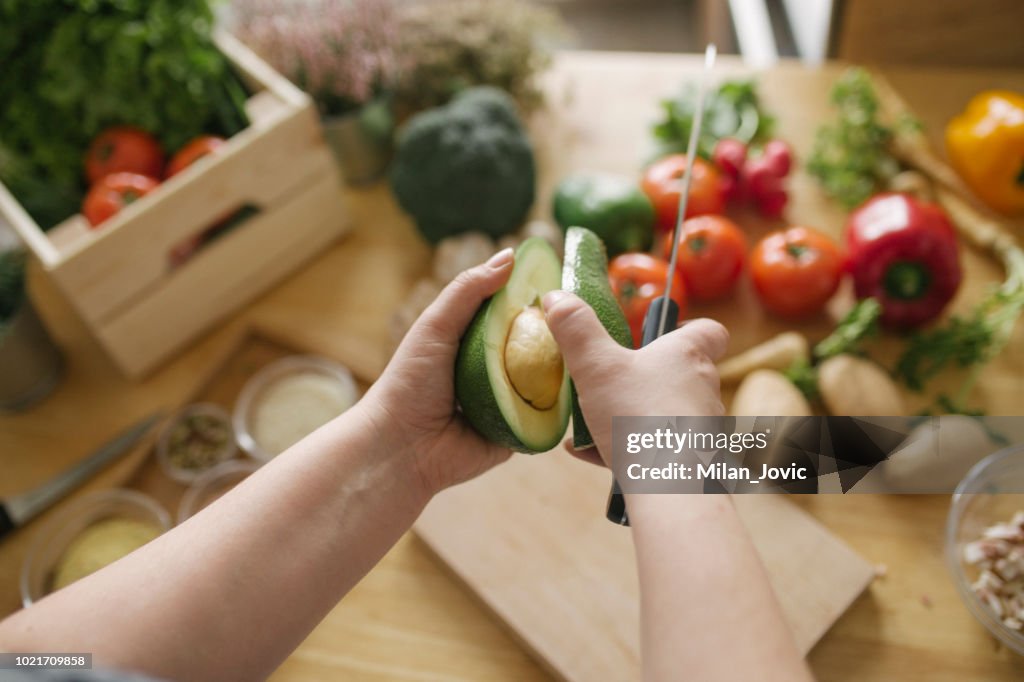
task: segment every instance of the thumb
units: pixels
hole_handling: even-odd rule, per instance
[[[579,371],[584,371],[609,353],[614,353],[623,349],[609,335],[597,317],[593,309],[577,296],[560,290],[554,290],[544,296],[543,303],[548,326],[563,355],[564,361],[570,374],[575,376]]]
[[[414,328],[432,335],[425,337],[449,344],[457,344],[482,303],[506,284],[512,271],[514,252],[510,247],[493,255],[487,262],[464,271],[445,287],[435,300],[422,314]],[[425,338],[419,338],[414,342],[422,343]],[[417,335],[410,333],[406,337],[410,339]]]

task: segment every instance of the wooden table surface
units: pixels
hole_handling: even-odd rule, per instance
[[[382,186],[344,191],[355,221],[354,233],[282,285],[234,317],[142,384],[121,379],[61,296],[37,269],[31,276],[32,295],[68,357],[68,375],[57,392],[38,408],[17,416],[0,417],[0,498],[42,482],[148,411],[177,406],[214,367],[248,325],[255,324],[287,333],[301,347],[358,359],[364,367],[384,368],[391,348],[388,320],[411,286],[429,267],[430,253]],[[868,559],[888,569],[812,652],[809,661],[822,680],[1007,680],[1024,678],[1024,662],[996,645],[960,602],[941,560],[948,496],[855,496],[802,497],[798,502]],[[284,664],[274,680],[393,679],[542,680],[549,676],[412,535],[408,534]],[[553,185],[566,170],[586,168],[635,172],[645,154],[646,125],[656,116],[656,101],[698,68],[694,57],[565,52],[546,79],[551,110],[537,114],[533,123],[541,170],[541,191],[536,213],[544,217]],[[978,90],[995,86],[1024,90],[1024,72],[888,70],[884,73],[908,101],[938,142],[943,124]],[[795,64],[784,64],[762,75],[765,102],[779,114],[779,133],[805,155],[817,123],[825,113],[828,86],[839,72],[836,65],[809,71]],[[1024,336],[1018,328],[1014,351],[987,372],[977,399],[993,413],[1011,414],[1024,405]],[[18,607],[17,583],[20,566],[38,523],[0,544],[0,615]],[[788,214],[795,220],[813,214],[823,229],[838,232],[843,215],[821,197],[806,177],[793,179],[796,196]],[[768,318],[750,320],[742,305],[696,311],[718,317],[734,328],[734,350],[782,327]],[[969,277],[956,306],[967,306],[1000,271],[976,253],[963,254]],[[117,463],[86,486],[94,490],[124,476]],[[808,334],[823,335],[830,323],[826,318],[808,325]],[[737,61],[724,60],[722,73],[741,71]]]

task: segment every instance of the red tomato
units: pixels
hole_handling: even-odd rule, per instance
[[[122,172],[133,173],[156,178],[160,177],[164,162],[163,151],[155,138],[143,130],[125,126],[120,126],[107,129],[94,138],[86,154],[85,163],[86,176],[90,184],[94,184],[107,175]]]
[[[644,174],[641,186],[655,207],[658,228],[663,231],[671,232],[676,225],[683,177],[686,166],[686,157],[683,153],[668,156],[652,164]],[[721,213],[725,206],[725,195],[724,188],[717,170],[703,159],[697,158],[694,163],[693,172],[686,211],[686,218],[700,215]]]
[[[723,297],[732,292],[744,268],[748,246],[745,236],[737,225],[723,216],[705,215],[688,219],[683,223],[676,266],[684,281],[687,294],[695,300],[711,300]],[[672,233],[666,235],[664,248],[668,258],[672,247]]]
[[[751,255],[751,273],[756,292],[765,308],[781,316],[792,318],[806,317],[821,311],[838,287],[844,268],[844,258],[836,242],[820,232],[804,227],[792,227],[766,235],[755,247]]]
[[[201,158],[213,153],[227,142],[222,138],[214,136],[201,136],[190,141],[173,156],[167,167],[165,177],[170,178],[183,170]]]
[[[158,186],[158,181],[150,177],[131,173],[114,173],[103,178],[92,187],[86,196],[83,205],[83,214],[94,228],[118,212],[124,207],[150,192]]]
[[[617,256],[609,264],[609,278],[612,290],[625,314],[632,333],[635,347],[639,347],[642,336],[642,330],[644,319],[651,301],[663,295],[669,269],[669,262],[643,253],[628,253]],[[678,306],[682,317],[685,307],[685,288],[678,271],[674,273],[671,296]]]

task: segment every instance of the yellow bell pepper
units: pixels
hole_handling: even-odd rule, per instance
[[[977,196],[994,209],[1008,215],[1024,214],[1024,96],[1010,91],[987,91],[978,94],[970,102],[965,111],[951,120],[946,129],[946,143],[949,156],[956,170]]]

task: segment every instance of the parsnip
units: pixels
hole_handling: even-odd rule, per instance
[[[891,122],[894,133],[891,140],[891,151],[896,158],[904,164],[921,172],[940,185],[948,188],[963,196],[972,196],[971,192],[952,168],[935,153],[922,129],[918,126],[900,124],[908,119],[914,120],[912,111],[906,102],[885,78],[878,77],[871,80],[877,96],[882,119]]]
[[[940,187],[937,193],[938,202],[944,208],[961,235],[973,245],[989,252],[998,257],[1006,270],[1011,271],[1013,266],[1010,261],[1019,250],[1015,238],[1005,225],[983,213],[956,193],[946,188]]]
[[[899,389],[891,377],[877,364],[864,358],[846,354],[841,354],[824,361],[818,367],[818,385],[821,397],[830,414],[837,416],[903,416],[907,414],[907,408]]]
[[[804,396],[796,386],[780,372],[773,369],[757,369],[747,375],[737,389],[731,407],[730,414],[734,416],[809,416],[813,414],[813,410]]]
[[[797,360],[809,360],[810,354],[809,343],[803,335],[789,330],[719,363],[718,370],[722,383],[735,383],[740,381],[754,370],[761,369],[784,370],[788,368]]]
[[[891,191],[909,194],[922,201],[930,202],[934,202],[934,188],[930,179],[920,172],[916,170],[907,170],[899,173],[890,180],[887,187]]]

